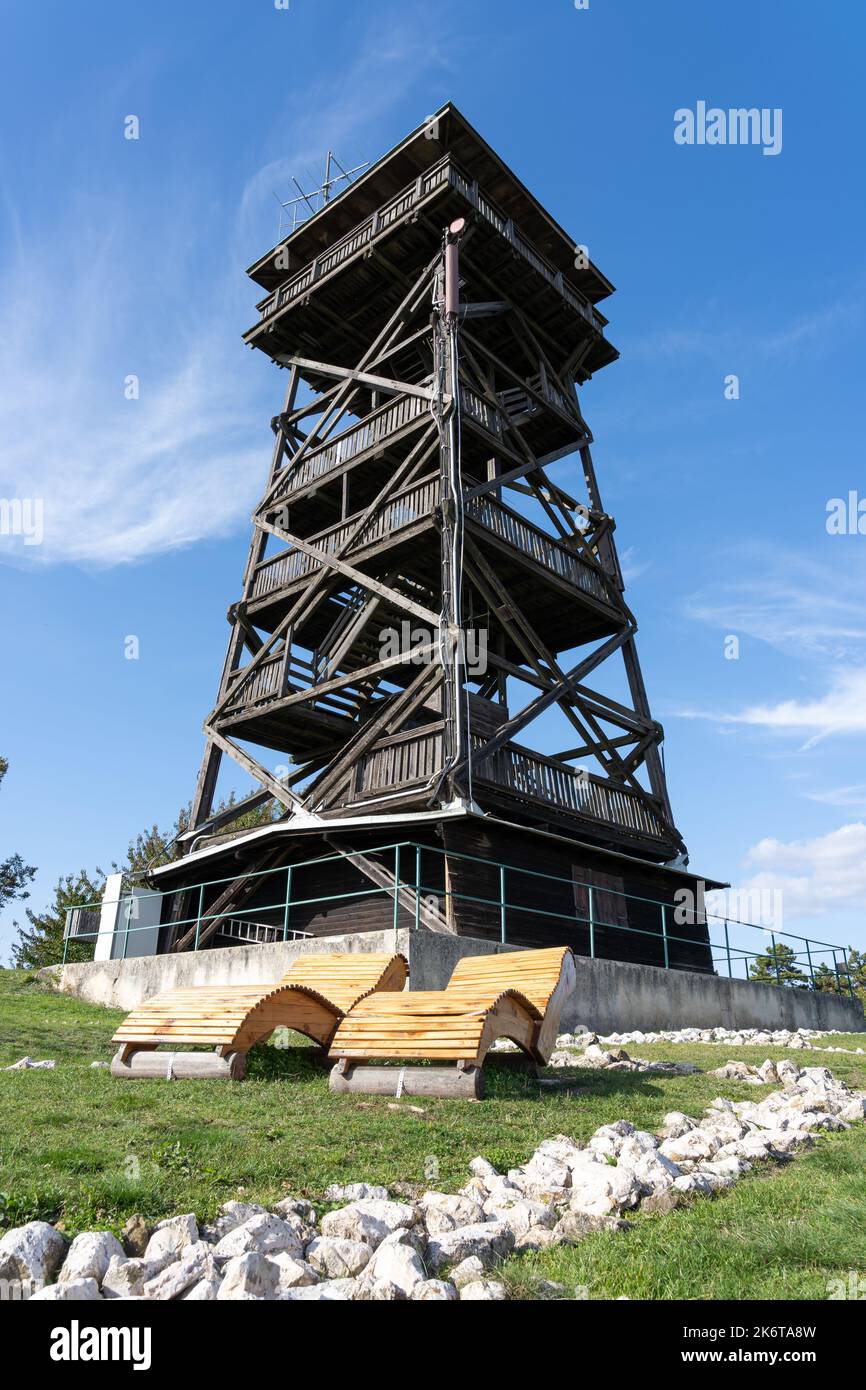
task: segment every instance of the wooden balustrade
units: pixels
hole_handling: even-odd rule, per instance
[[[516,797],[546,805],[617,828],[660,839],[668,837],[662,821],[633,790],[613,786],[595,776],[574,771],[517,746],[507,744],[473,767],[473,781],[513,793]],[[349,798],[352,802],[367,799],[386,789],[428,782],[441,768],[443,759],[442,724],[402,734],[379,744],[357,765]],[[482,745],[482,740],[476,737],[472,740],[476,753]]]
[[[321,279],[349,260],[438,186],[448,183],[476,208],[480,215],[513,245],[515,249],[597,332],[602,333],[604,325],[601,317],[568,280],[538,250],[532,243],[460,167],[452,157],[446,157],[331,247],[326,253],[283,284],[260,305],[261,319],[267,318],[304,294],[314,282]]]
[[[477,523],[518,552],[595,599],[608,602],[607,590],[599,573],[578,555],[487,494],[470,500],[466,506],[466,518]],[[439,499],[439,478],[434,476],[398,493],[370,520],[355,543],[358,550],[374,544],[431,514]],[[283,552],[262,562],[257,571],[253,587],[253,598],[259,598],[292,584],[316,568],[318,561],[299,548]],[[327,553],[337,553],[353,529],[357,520],[351,518],[309,539],[310,544]]]

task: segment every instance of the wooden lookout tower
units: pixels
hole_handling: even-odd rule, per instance
[[[658,962],[658,903],[694,881],[671,809],[660,750],[664,733],[649,709],[614,534],[593,464],[580,387],[617,358],[601,308],[614,286],[450,103],[253,264],[248,273],[264,295],[245,341],[287,372],[282,410],[270,421],[275,441],[239,594],[229,610],[229,645],[211,714],[184,858],[160,872],[162,888],[220,879],[199,944],[227,944],[239,913],[280,926],[261,906],[257,875],[303,863],[307,880],[291,925],[312,934],[381,928],[392,913],[414,914],[419,928],[482,937],[500,934],[499,866],[537,873],[512,882],[508,939],[525,945],[564,941],[585,952],[587,891],[604,898],[606,955]],[[217,775],[225,757],[239,765],[260,788],[229,814],[214,815]],[[429,849],[421,894],[415,870],[394,880],[386,845]],[[670,962],[710,969],[705,928],[692,927]],[[271,801],[279,818],[253,831],[225,833],[229,818]],[[190,946],[191,930],[169,927],[164,950]],[[345,890],[343,905],[315,906]]]

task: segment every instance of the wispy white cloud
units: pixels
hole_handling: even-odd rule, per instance
[[[866,669],[836,671],[833,675],[829,689],[820,695],[807,699],[786,698],[775,703],[757,703],[734,713],[708,710],[686,709],[679,711],[680,717],[705,719],[721,725],[751,726],[785,734],[807,735],[806,748],[834,735],[866,733]]]
[[[635,547],[627,547],[619,558],[625,584],[631,583],[649,570],[652,564],[651,560],[639,558]]]
[[[248,393],[229,359],[243,350],[207,308],[191,303],[188,283],[164,275],[160,287],[161,309],[136,289],[136,266],[128,258],[125,223],[117,216],[109,233],[100,233],[97,207],[64,229],[93,252],[88,266],[51,255],[49,242],[30,241],[27,262],[8,267],[0,283],[0,375],[5,383],[0,404],[0,435],[4,442],[0,474],[0,496],[43,499],[44,542],[27,546],[20,537],[0,535],[0,559],[35,566],[66,561],[105,566],[135,560],[224,533],[248,512],[267,446]],[[182,216],[165,233],[164,256],[196,234]],[[161,355],[154,352],[149,329],[138,317],[153,311],[165,339]],[[130,374],[139,376],[139,399],[127,399],[123,382]]]
[[[849,547],[825,545],[820,558],[808,559],[801,554],[750,547],[730,556],[740,577],[712,585],[690,596],[685,603],[686,615],[725,632],[738,633],[761,641],[788,655],[822,656],[833,662],[860,658],[866,647],[866,557],[854,557]]]
[[[95,567],[135,561],[228,533],[248,519],[272,448],[266,421],[277,405],[281,385],[275,369],[249,370],[239,334],[251,319],[256,287],[245,287],[240,272],[248,248],[261,249],[276,231],[274,191],[289,184],[289,173],[320,163],[329,144],[349,159],[359,149],[381,150],[384,118],[418,81],[419,73],[442,67],[442,31],[432,10],[403,16],[397,7],[376,16],[382,31],[358,47],[358,58],[335,85],[330,77],[293,90],[290,103],[274,121],[270,144],[286,153],[260,167],[239,191],[236,212],[221,225],[202,221],[213,192],[187,167],[168,173],[160,203],[134,215],[92,170],[56,226],[31,227],[8,189],[1,190],[0,213],[9,228],[10,259],[0,270],[0,441],[0,498],[44,499],[44,543],[27,545],[23,536],[0,535],[0,562],[33,567],[69,562]],[[139,400],[124,398],[124,379],[132,373],[140,377]]]
[[[744,881],[741,891],[754,893],[781,892],[785,920],[822,915],[836,909],[861,907],[866,895],[866,824],[859,821],[844,825],[824,835],[810,839],[787,841],[771,838],[762,839],[748,851],[745,862],[757,871]]]
[[[684,353],[715,358],[724,355],[737,362],[760,358],[788,363],[805,351],[813,358],[845,342],[849,333],[863,320],[864,287],[856,284],[849,293],[830,304],[803,311],[783,322],[744,325],[730,328],[720,327],[725,321],[716,304],[704,305],[689,323],[662,329],[632,343],[628,351],[635,356],[679,356]]]
[[[806,798],[817,803],[838,807],[861,808],[866,810],[866,783],[862,783],[806,793]]]
[[[449,73],[451,41],[440,10],[424,6],[408,12],[394,4],[370,14],[366,35],[358,42],[355,60],[343,69],[335,89],[332,72],[304,86],[289,102],[285,120],[281,123],[279,156],[264,163],[248,180],[241,196],[238,223],[239,235],[247,241],[250,227],[260,233],[262,212],[277,214],[274,196],[295,197],[293,175],[302,181],[307,170],[323,172],[324,152],[331,147],[345,165],[375,160],[381,152],[381,125],[384,117],[411,92],[420,88],[422,78],[432,72]],[[414,122],[419,126],[432,111],[418,107]],[[274,215],[274,241],[278,222]]]

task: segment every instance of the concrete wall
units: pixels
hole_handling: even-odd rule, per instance
[[[709,975],[582,957],[577,958],[577,986],[563,1013],[563,1031],[581,1024],[601,1032],[711,1026],[866,1031],[862,1006],[852,998],[756,984]],[[459,957],[518,949],[477,939],[403,930],[393,931],[336,936],[325,939],[209,950],[199,952],[57,966],[39,973],[62,991],[94,1003],[130,1010],[143,999],[170,988],[210,984],[275,983],[298,955],[336,951],[402,951],[410,960],[411,986],[416,989],[442,989]]]
[[[169,989],[194,986],[256,983],[269,984],[278,982],[298,955],[337,952],[392,952],[396,949],[409,955],[409,932],[401,931],[399,944],[395,948],[393,931],[330,937],[325,940],[300,940],[293,942],[232,947],[114,961],[77,963],[50,967],[39,972],[41,977],[50,979],[60,991],[93,1003],[130,1010],[144,999]]]

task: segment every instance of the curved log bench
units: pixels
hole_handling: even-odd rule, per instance
[[[483,1094],[483,1065],[490,1047],[499,1037],[514,1041],[535,1064],[546,1064],[555,1044],[562,1008],[576,981],[575,960],[569,947],[463,958],[457,965],[445,990],[408,992],[398,995],[372,995],[359,1002],[339,1023],[328,1054],[337,1061],[329,1079],[332,1091],[398,1095],[405,1094],[480,1098]],[[361,1061],[395,1061],[406,1059],[456,1063],[456,1067],[359,1067]]]
[[[168,991],[142,1002],[123,1022],[111,1041],[119,1045],[110,1069],[115,1077],[214,1078],[243,1079],[249,1048],[268,1037],[278,1026],[301,1032],[327,1049],[342,1018],[361,1000],[377,991],[402,991],[408,976],[408,963],[402,955],[353,953],[299,957],[278,984],[196,987]],[[207,1046],[213,1049],[210,1053],[156,1051],[160,1044]]]

